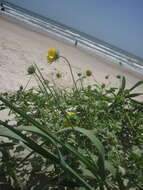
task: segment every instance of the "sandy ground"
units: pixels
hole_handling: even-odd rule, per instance
[[[92,83],[94,78],[101,83],[105,83],[109,86],[119,87],[119,80],[115,77],[118,75],[122,75],[126,76],[127,82],[127,87],[130,87],[143,77],[139,76],[135,73],[122,69],[122,67],[114,64],[98,56],[93,56],[80,50],[75,47],[70,46],[62,42],[48,37],[44,35],[33,31],[23,27],[13,22],[11,22],[4,18],[0,18],[0,92],[9,91],[13,91],[17,89],[22,85],[25,86],[29,78],[27,74],[27,67],[33,63],[36,63],[43,71],[46,77],[51,80],[55,79],[58,85],[71,86],[72,82],[68,66],[60,60],[53,64],[49,65],[47,62],[46,57],[48,48],[54,47],[58,49],[61,55],[66,56],[69,60],[71,64],[75,74],[79,72],[83,72],[84,73],[86,69],[91,69],[95,77],[91,77],[86,80],[86,83]],[[56,79],[55,77],[56,72],[62,72],[62,79]],[[32,80],[29,87],[35,85],[35,81]],[[142,92],[142,86],[136,90]],[[104,79],[108,75],[110,79]],[[0,118],[3,118],[2,114],[0,114]],[[143,99],[142,97],[139,99]]]

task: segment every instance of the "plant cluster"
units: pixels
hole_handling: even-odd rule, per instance
[[[0,136],[9,137],[9,142],[0,142],[0,186],[5,190],[9,189],[20,190],[34,189],[35,190],[47,189],[57,190],[55,189],[68,190],[95,190],[139,190],[143,189],[143,103],[134,99],[141,94],[132,92],[137,87],[143,84],[143,81],[139,81],[131,89],[126,89],[126,81],[125,77],[121,77],[121,86],[118,88],[108,88],[103,84],[98,84],[83,86],[83,80],[92,75],[92,71],[86,70],[86,76],[78,73],[78,78],[76,81],[70,64],[66,57],[61,56],[56,49],[52,48],[48,52],[47,60],[51,63],[61,58],[69,65],[73,81],[73,88],[67,90],[58,88],[57,86],[51,86],[49,82],[45,79],[37,65],[33,65],[28,68],[28,73],[35,77],[38,82],[39,88],[34,88],[27,90],[21,87],[19,90],[13,93],[4,93],[0,95],[0,110],[10,108],[10,114],[14,114],[15,120],[15,125],[10,125],[10,120],[0,121]],[[79,87],[78,83],[82,84]]]

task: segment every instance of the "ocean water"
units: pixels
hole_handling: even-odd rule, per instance
[[[63,0],[58,1],[44,0],[41,1],[37,0],[4,0],[2,1],[7,2],[14,4],[27,10],[29,10],[50,19],[72,28],[108,43],[142,58],[143,58],[143,40],[142,36],[143,32],[143,0],[134,1],[136,0],[121,0],[117,1],[111,0],[80,0],[76,1],[76,0],[71,1]]]
[[[5,12],[9,15],[15,18],[32,26],[33,24],[33,27],[38,27],[42,32],[42,30],[47,32],[54,36],[59,37],[67,41],[73,45],[90,52],[109,58],[119,64],[121,64],[126,67],[132,67],[133,70],[137,70],[139,73],[143,73],[143,59],[126,51],[116,47],[104,41],[100,40],[93,36],[85,33],[73,28],[60,23],[45,16],[39,12],[33,11],[25,6],[25,8],[22,8],[22,5],[20,6],[3,1],[0,2],[4,2]],[[17,3],[17,1],[16,0],[13,2]]]

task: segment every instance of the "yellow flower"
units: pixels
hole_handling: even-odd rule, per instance
[[[72,126],[72,127],[76,125],[77,123],[76,113],[74,112],[67,112],[67,120],[66,118],[63,122],[64,126]]]
[[[47,59],[48,63],[52,63],[58,59],[59,58],[59,54],[56,48],[51,48],[48,50],[48,54]]]
[[[67,112],[67,114],[70,118],[71,117],[76,115],[75,112]]]
[[[70,123],[66,118],[63,122],[64,126],[70,126]]]

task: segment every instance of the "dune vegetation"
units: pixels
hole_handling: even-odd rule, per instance
[[[73,87],[69,89],[63,88],[59,88],[56,84],[52,84],[43,76],[42,72],[35,63],[27,69],[28,74],[35,78],[39,87],[29,89],[26,87],[21,86],[19,90],[9,93],[0,93],[0,112],[9,108],[9,115],[13,115],[15,124],[11,124],[11,119],[0,120],[0,136],[9,138],[0,142],[0,189],[5,190],[61,190],[137,190],[143,189],[143,103],[138,101],[136,97],[142,95],[141,93],[134,93],[134,89],[143,84],[143,81],[139,81],[130,89],[126,89],[126,78],[123,76],[118,76],[121,83],[120,87],[111,88],[107,88],[105,84],[100,84],[96,82],[92,85],[84,85],[83,82],[87,77],[91,77],[93,71],[87,70],[83,73],[77,73],[78,77],[76,81],[70,64],[67,58],[61,55],[55,48],[51,48],[48,52],[47,60],[50,65],[59,59],[63,59],[69,67],[73,82]],[[62,73],[55,73],[57,78],[62,78]]]

